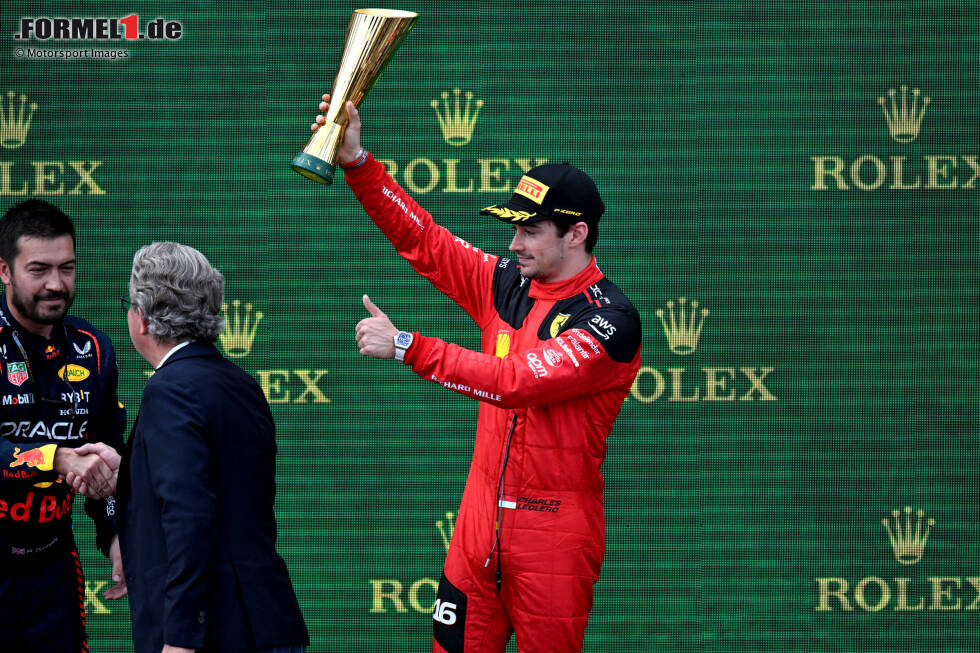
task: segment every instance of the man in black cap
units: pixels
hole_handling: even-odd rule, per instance
[[[385,171],[385,167],[360,146],[360,118],[353,104],[348,102],[349,125],[338,158],[348,184],[369,215],[413,268],[464,309],[482,329],[482,354],[417,332],[400,331],[366,295],[362,299],[371,316],[357,324],[357,342],[363,356],[398,359],[420,376],[481,402],[473,459],[435,602],[433,650],[439,652],[503,652],[513,632],[520,651],[580,651],[604,552],[601,464],[606,455],[606,439],[640,367],[641,328],[638,313],[622,292],[599,271],[592,253],[604,207],[593,180],[569,163],[540,165],[522,176],[510,201],[481,210],[515,227],[511,248],[518,262],[486,254],[441,228]]]

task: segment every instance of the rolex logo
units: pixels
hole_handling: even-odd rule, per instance
[[[709,309],[701,309],[699,316],[698,311],[699,303],[693,300],[688,311],[686,298],[681,297],[677,302],[678,309],[675,313],[675,301],[667,301],[667,314],[661,309],[656,312],[662,324],[671,351],[679,355],[687,355],[692,353],[696,350],[704,323],[709,313]]]
[[[907,505],[904,509],[904,521],[902,517],[902,512],[897,509],[892,511],[892,522],[888,518],[882,519],[882,524],[886,528],[895,558],[900,563],[906,565],[914,565],[920,561],[924,552],[931,528],[936,522],[932,519],[924,520],[925,512],[921,509],[917,510],[915,514],[916,518],[913,530],[912,508]]]
[[[264,316],[261,311],[257,311],[252,315],[253,307],[251,303],[245,303],[243,316],[242,305],[239,300],[233,300],[232,305],[232,313],[229,318],[227,303],[223,304],[221,309],[225,322],[225,328],[219,336],[219,340],[227,355],[233,358],[240,358],[248,355],[251,350],[259,323]]]
[[[878,98],[878,103],[881,107],[886,119],[891,138],[900,143],[910,143],[917,138],[927,107],[931,100],[929,96],[923,96],[920,104],[920,90],[916,88],[912,90],[912,96],[910,100],[907,85],[902,85],[900,98],[896,98],[897,93],[894,88],[888,91],[889,101],[882,96]]]
[[[25,145],[31,121],[38,105],[32,102],[28,105],[26,95],[20,95],[18,104],[15,100],[15,91],[7,91],[6,102],[0,96],[0,145],[7,149],[14,149]]]
[[[453,92],[454,100],[451,107],[449,91],[441,92],[441,105],[439,100],[434,99],[429,103],[436,113],[445,142],[450,145],[458,147],[465,145],[470,142],[480,110],[485,103],[481,98],[473,102],[474,94],[470,91],[465,92],[465,104],[463,103],[461,90],[457,87]]]
[[[441,536],[445,548],[448,553],[451,540],[454,530],[454,514],[451,512],[445,512],[446,521],[440,520],[435,521],[435,525]]]

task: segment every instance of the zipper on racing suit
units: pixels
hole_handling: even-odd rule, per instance
[[[513,435],[515,431],[518,416],[515,412],[511,421],[511,425],[506,439],[501,466],[501,470],[496,497],[496,509],[495,532],[494,543],[488,556],[484,564],[484,568],[488,566],[493,556],[494,551],[497,550],[497,560],[495,572],[496,587],[499,594],[501,590],[502,582],[502,575],[499,546],[500,544],[500,533],[503,503],[504,484],[504,480],[506,468],[509,457],[509,451]]]

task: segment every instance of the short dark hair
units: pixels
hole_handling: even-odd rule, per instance
[[[593,222],[585,222],[588,228],[587,236],[584,245],[587,253],[592,253],[594,247],[598,238],[598,221]],[[568,231],[572,225],[577,223],[562,221],[553,221],[556,226],[556,233],[559,238],[564,236]]]
[[[71,219],[57,207],[47,201],[36,199],[31,199],[18,203],[7,210],[0,222],[0,256],[9,266],[19,253],[18,241],[23,236],[49,239],[70,234],[74,247],[75,239],[75,231]]]

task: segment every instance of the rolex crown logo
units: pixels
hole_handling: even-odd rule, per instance
[[[435,110],[444,139],[447,144],[459,147],[465,145],[470,142],[480,110],[484,104],[483,99],[478,99],[473,103],[474,94],[470,91],[465,92],[465,106],[461,99],[462,91],[458,88],[453,90],[454,102],[450,107],[450,93],[444,90],[441,94],[441,103],[434,98],[429,105]]]
[[[245,303],[244,308],[244,317],[241,310],[242,306],[240,300],[234,300],[232,304],[232,314],[229,319],[227,302],[223,304],[221,309],[225,322],[225,328],[219,336],[219,340],[227,355],[233,358],[240,358],[248,355],[251,350],[259,323],[264,316],[261,311],[257,311],[252,315],[253,307],[251,303]]]
[[[916,519],[913,531],[912,507],[906,506],[904,510],[904,523],[902,517],[902,513],[899,509],[892,510],[892,522],[888,518],[882,519],[882,524],[886,528],[894,555],[898,562],[905,565],[914,565],[920,561],[925,549],[931,527],[935,524],[935,520],[931,519],[924,521],[925,512],[921,509],[916,511]]]
[[[451,540],[454,530],[454,515],[451,511],[445,513],[446,521],[440,520],[435,521],[435,525],[441,536],[445,548],[448,553]]]
[[[14,91],[8,91],[5,102],[0,96],[0,145],[7,149],[14,149],[25,145],[31,121],[38,105],[34,103],[27,104],[27,96],[22,94],[19,98],[19,106],[15,100],[15,95]]]
[[[921,104],[919,102],[920,90],[916,88],[912,90],[912,97],[910,102],[907,85],[901,85],[901,99],[896,101],[896,89],[888,89],[889,102],[882,96],[877,99],[884,113],[892,140],[901,143],[908,143],[913,141],[917,138],[927,107],[931,100],[929,96],[923,96]]]
[[[671,351],[679,355],[687,355],[692,353],[696,350],[702,329],[709,313],[709,309],[700,309],[700,316],[698,310],[699,305],[697,301],[692,301],[688,312],[686,298],[681,297],[677,302],[678,308],[675,313],[675,301],[667,301],[667,317],[662,309],[656,312],[662,324]]]

